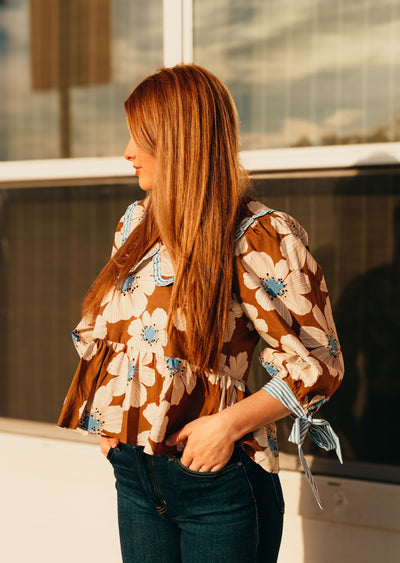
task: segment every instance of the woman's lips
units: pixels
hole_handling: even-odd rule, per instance
[[[141,169],[141,167],[136,167],[134,166],[136,176],[137,174],[138,176]]]

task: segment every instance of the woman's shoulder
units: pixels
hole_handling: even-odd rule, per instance
[[[122,245],[125,242],[129,235],[137,226],[142,220],[145,216],[147,203],[146,199],[135,201],[129,205],[126,209],[124,214],[121,218],[117,228],[121,233],[121,241]]]
[[[269,207],[265,204],[251,198],[247,198],[242,208],[239,224],[235,237],[236,244],[244,237],[247,242],[252,242],[257,246],[257,240],[261,238],[280,239],[287,235],[292,235],[299,239],[306,247],[308,244],[308,236],[306,231],[298,221],[286,212],[275,210]]]
[[[130,234],[137,226],[145,216],[147,200],[139,200],[129,204],[119,221],[115,232],[112,256],[124,243]]]

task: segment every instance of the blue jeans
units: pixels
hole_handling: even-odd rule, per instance
[[[224,468],[214,472],[204,472],[192,471],[183,465],[177,455],[152,456],[142,453],[144,448],[120,443],[117,448],[111,448],[106,456],[114,467],[118,500],[118,514],[121,549],[124,563],[273,563],[277,560],[282,531],[284,504],[278,475],[266,472],[239,448],[235,448],[233,456]]]

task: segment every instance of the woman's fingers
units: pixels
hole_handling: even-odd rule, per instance
[[[185,425],[181,430],[169,436],[165,439],[165,444],[168,446],[172,446],[176,445],[181,442],[185,441],[188,437],[189,435],[189,431],[188,426],[190,425]]]
[[[106,456],[110,448],[114,448],[118,446],[119,442],[120,441],[116,438],[108,437],[104,436],[100,436],[100,448],[102,453]]]

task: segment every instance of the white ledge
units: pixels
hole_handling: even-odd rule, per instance
[[[322,169],[334,169],[359,167],[396,165],[400,164],[400,143],[377,143],[375,144],[343,145],[335,146],[305,147],[256,151],[243,151],[241,155],[242,161],[248,170],[253,171],[309,170]]]
[[[400,143],[378,143],[372,144],[293,148],[256,151],[242,151],[241,158],[243,164],[250,172],[340,169],[374,166],[391,166],[400,164]],[[130,163],[121,157],[81,158],[0,162],[0,183],[48,180],[60,180],[94,178],[116,178],[133,176],[134,172]]]
[[[0,162],[0,182],[47,180],[72,179],[114,177],[124,177],[134,175],[134,170],[131,164],[122,157],[100,157],[98,158],[80,158],[16,161]]]

